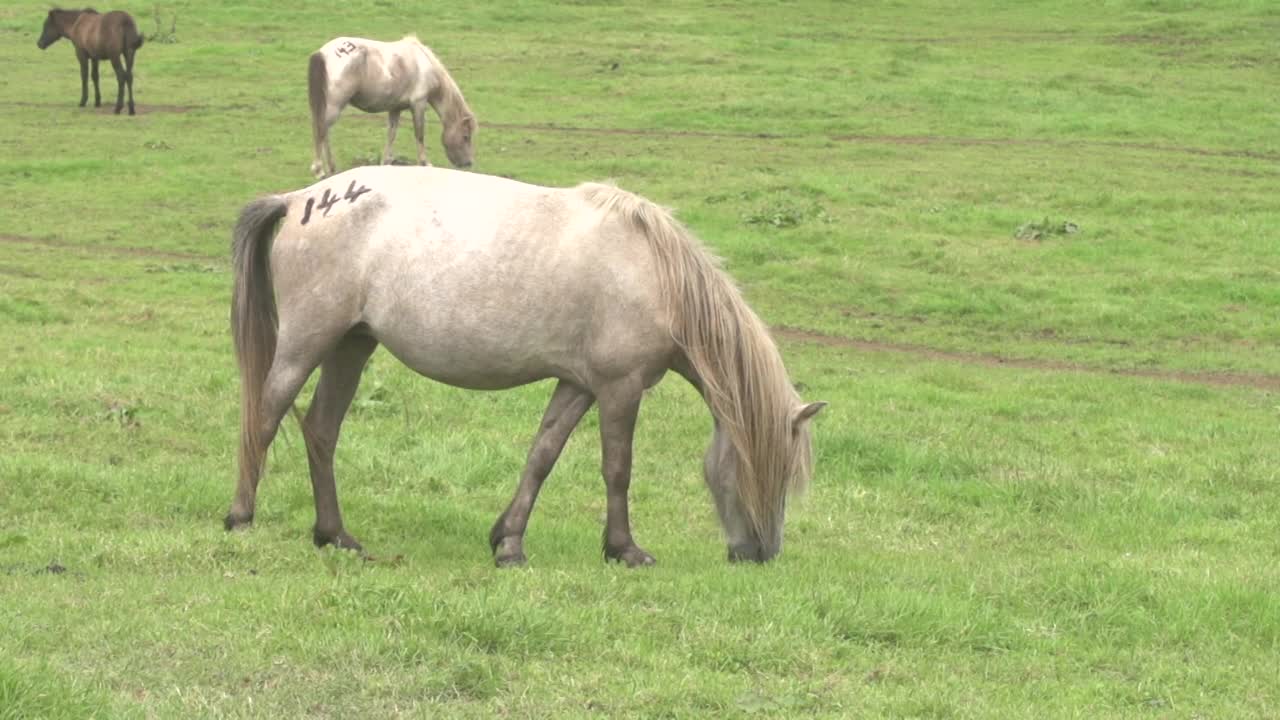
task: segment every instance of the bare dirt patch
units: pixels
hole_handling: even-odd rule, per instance
[[[936,145],[1006,147],[1041,146],[1045,147],[1127,149],[1166,154],[1183,154],[1210,157],[1244,158],[1280,161],[1280,153],[1248,150],[1197,147],[1121,141],[1064,140],[1029,138],[985,138],[930,135],[894,135],[839,134],[826,137],[833,142],[894,145]],[[706,138],[780,140],[804,139],[815,136],[791,135],[763,132],[706,131],[694,130],[666,130],[638,128],[584,127],[553,124],[487,123],[486,127],[499,129],[557,133],[641,136],[664,138],[697,137]]]
[[[1222,372],[1198,372],[1161,369],[1109,368],[1062,361],[1024,358],[1009,358],[991,354],[946,350],[917,345],[837,336],[789,326],[774,326],[771,331],[779,337],[794,341],[807,342],[832,347],[853,349],[864,352],[883,352],[896,353],[936,361],[996,367],[1146,378],[1212,386],[1249,387],[1280,393],[1280,376],[1261,374]]]
[[[70,110],[85,110],[101,114],[114,114],[114,101],[106,102],[104,97],[104,104],[99,107],[86,106],[85,108],[79,108],[75,102],[42,102],[16,101],[9,103],[16,106],[36,108],[57,109],[64,108]],[[144,104],[135,102],[135,112],[139,115],[158,113],[183,114],[191,111],[208,107],[204,105]],[[127,114],[127,107],[121,111],[122,116]]]

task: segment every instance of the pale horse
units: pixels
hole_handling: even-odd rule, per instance
[[[251,523],[266,451],[303,385],[317,366],[322,370],[312,403],[301,421],[309,459],[316,515],[314,543],[361,548],[344,527],[335,486],[333,459],[339,431],[367,360],[380,343],[413,371],[458,388],[498,391],[549,378],[557,380],[513,497],[490,530],[491,549],[499,566],[525,563],[523,538],[535,499],[572,431],[593,404],[598,404],[606,505],[603,556],[638,567],[654,561],[633,539],[628,510],[633,433],[643,393],[671,369],[698,389],[715,422],[702,470],[726,537],[729,560],[768,561],[781,550],[787,494],[803,489],[813,468],[809,422],[825,404],[801,402],[770,334],[710,253],[662,207],[613,186],[589,183],[565,189],[534,186],[503,178],[436,168],[372,166],[356,168],[292,193],[265,197],[245,206],[234,232],[232,327],[241,376],[242,412],[238,483],[225,525],[228,530]]]
[[[330,144],[329,132],[347,103],[369,113],[388,112],[387,139],[382,158],[383,164],[390,164],[394,158],[393,147],[401,112],[407,108],[412,112],[419,164],[430,165],[424,141],[426,108],[431,105],[442,122],[442,143],[450,163],[459,168],[471,167],[473,159],[473,140],[477,130],[477,123],[458,86],[445,67],[429,48],[412,35],[392,43],[351,37],[332,39],[309,57],[308,90],[313,132],[314,156],[311,171],[319,179],[337,171]]]

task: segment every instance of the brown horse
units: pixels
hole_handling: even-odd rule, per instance
[[[81,107],[86,106],[88,94],[87,81],[91,71],[94,87],[95,107],[101,106],[99,83],[99,60],[110,60],[118,81],[118,92],[115,113],[119,114],[123,106],[126,85],[128,89],[128,107],[130,116],[135,114],[132,83],[135,52],[142,46],[144,39],[131,16],[124,12],[114,11],[102,14],[91,8],[80,10],[53,9],[49,11],[37,46],[42,50],[64,36],[73,43],[80,66],[82,88]]]

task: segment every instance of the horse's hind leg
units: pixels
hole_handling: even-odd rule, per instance
[[[244,428],[242,440],[242,465],[232,506],[223,523],[228,531],[252,522],[255,508],[257,490],[265,462],[265,455],[278,430],[280,422],[291,407],[298,393],[311,373],[320,362],[317,354],[313,360],[300,360],[291,354],[282,354],[278,352],[268,373],[262,389],[261,412],[257,420],[257,426]],[[250,439],[247,434],[256,431],[256,438]],[[255,447],[260,456],[253,457]]]
[[[394,159],[393,148],[400,118],[401,110],[391,110],[388,115],[388,132],[387,139],[382,158],[382,164],[392,164]]]
[[[126,76],[125,71],[119,56],[111,57],[111,63],[117,79],[118,87],[117,99],[114,111],[116,115],[120,113],[124,105],[125,81]]]
[[[94,89],[94,107],[101,107],[101,101],[99,79],[99,60],[95,59],[92,59],[91,64],[91,77]]]
[[[633,435],[644,383],[637,381],[621,380],[598,394],[602,448],[602,468],[607,492],[607,513],[603,544],[603,553],[606,559],[625,562],[629,567],[652,565],[655,559],[634,542],[629,523],[628,494],[631,474]]]
[[[414,127],[414,131],[418,152],[418,161],[420,165],[429,166],[431,165],[427,157],[427,153],[424,140],[425,132],[425,106],[419,106],[415,105],[412,108]]]
[[[586,391],[565,381],[560,381],[554,391],[530,450],[515,494],[506,510],[499,517],[490,532],[490,544],[498,566],[522,565],[526,560],[522,545],[530,513],[544,481],[552,470],[567,440],[582,417],[594,402],[594,397]]]
[[[336,170],[336,163],[333,156],[330,140],[330,130],[337,121],[341,111],[341,107],[335,107],[331,104],[327,104],[325,113],[319,125],[319,131],[314,140],[314,158],[311,168],[313,174],[318,179],[334,174]]]
[[[126,49],[125,54],[125,78],[127,86],[129,115],[135,115],[135,109],[132,86],[134,77],[133,74],[133,68],[136,50],[136,49]]]
[[[336,489],[334,470],[334,454],[342,422],[356,392],[363,368],[378,342],[369,336],[348,334],[322,364],[320,377],[312,404],[304,419],[306,441],[316,514],[313,538],[317,546],[331,544],[337,547],[360,550],[360,544],[344,530]]]

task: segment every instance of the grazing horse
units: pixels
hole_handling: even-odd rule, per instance
[[[322,368],[315,396],[302,422],[316,509],[315,544],[360,549],[344,528],[335,487],[333,459],[340,429],[367,360],[380,343],[409,368],[439,382],[475,390],[506,389],[549,378],[557,380],[513,498],[489,532],[497,565],[524,564],[523,538],[535,499],[574,428],[593,404],[598,404],[607,509],[603,556],[637,567],[654,561],[633,539],[628,512],[633,433],[643,393],[671,369],[695,386],[708,406],[715,425],[702,469],[727,540],[729,560],[767,561],[781,550],[786,496],[806,484],[812,468],[809,422],[826,403],[802,403],[768,332],[710,253],[666,211],[644,199],[609,185],[589,183],[566,189],[541,187],[497,177],[436,168],[369,166],[354,169],[295,192],[262,198],[244,207],[234,232],[232,328],[241,377],[241,432],[237,491],[224,524],[228,530],[251,523],[266,451],[312,370]]]
[[[360,38],[340,37],[330,41],[310,56],[308,89],[313,131],[314,155],[311,171],[319,179],[337,171],[329,140],[329,132],[347,103],[369,113],[388,112],[388,132],[382,162],[389,165],[393,158],[393,146],[401,112],[406,109],[412,110],[419,165],[429,165],[424,139],[426,106],[431,105],[443,124],[442,143],[450,162],[458,168],[468,168],[473,162],[472,140],[477,128],[476,121],[456,83],[432,51],[412,35],[395,42],[382,42]]]
[[[118,83],[118,93],[114,113],[119,114],[123,108],[126,85],[128,89],[128,114],[135,115],[133,92],[133,68],[136,51],[142,46],[144,39],[131,16],[124,12],[116,11],[101,14],[90,8],[80,10],[52,9],[47,16],[37,46],[42,50],[64,36],[73,43],[79,63],[82,85],[81,108],[87,104],[90,64],[94,90],[94,106],[101,106],[99,82],[99,60],[108,59],[115,72]]]

